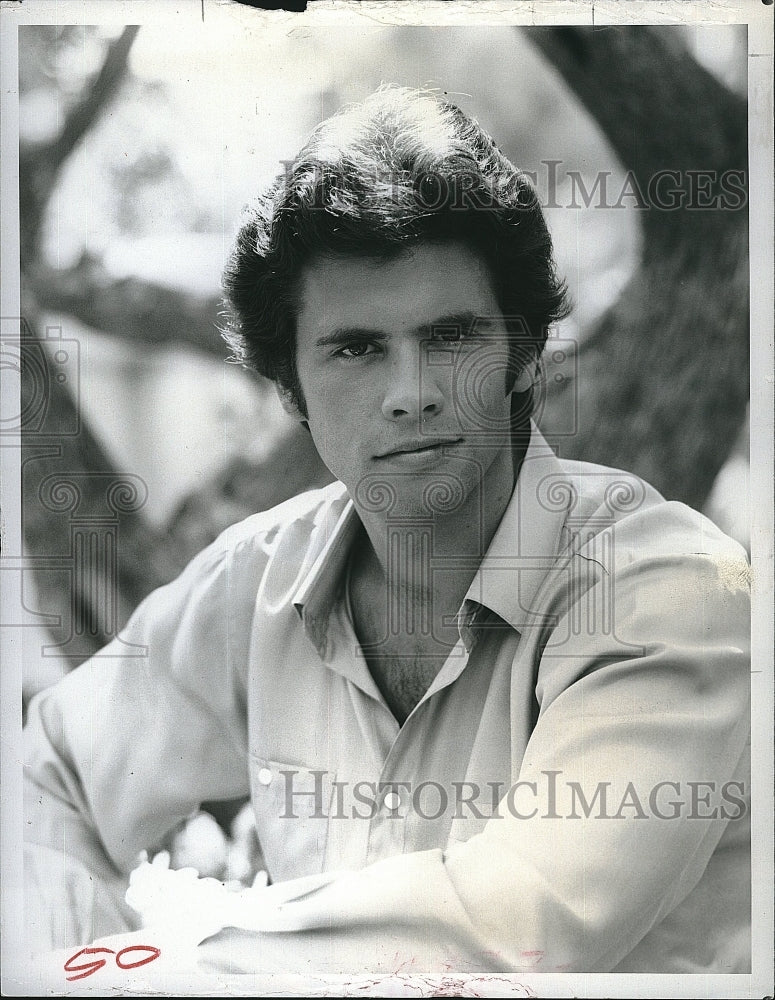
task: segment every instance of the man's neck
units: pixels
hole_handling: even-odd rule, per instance
[[[526,441],[497,463],[492,463],[478,490],[474,491],[454,510],[433,516],[404,519],[360,511],[369,544],[361,547],[356,561],[362,580],[369,579],[371,587],[415,606],[434,606],[434,615],[454,613],[460,605],[508,506],[526,449]]]
[[[423,696],[460,637],[455,617],[509,502],[528,442],[518,449],[503,463],[461,507],[443,516],[395,518],[363,517],[367,538],[353,549],[348,588],[355,630],[373,678],[397,721],[402,724]]]

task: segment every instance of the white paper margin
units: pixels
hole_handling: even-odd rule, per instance
[[[226,0],[25,0],[1,0],[0,9],[2,168],[1,178],[0,312],[3,342],[13,339],[11,321],[20,315],[18,253],[18,125],[17,26],[25,24],[59,23],[108,25],[178,23],[201,19],[239,29],[243,23],[295,27],[363,24],[725,24],[748,24],[750,284],[751,322],[751,539],[753,578],[752,759],[753,974],[749,975],[556,974],[413,976],[323,976],[289,975],[196,978],[176,977],[155,995],[182,996],[234,995],[311,996],[456,996],[463,982],[482,996],[755,998],[773,994],[773,654],[773,503],[773,311],[773,7],[758,0],[490,0],[411,2],[313,0],[305,13],[255,10]],[[8,996],[31,995],[29,972],[19,966],[23,903],[21,884],[21,665],[19,628],[0,627],[2,740],[2,993]],[[0,448],[2,541],[10,552],[21,551],[20,448]],[[19,574],[0,574],[2,606],[20,607]],[[3,411],[19,396],[18,371],[2,366]],[[74,984],[60,995],[105,996],[103,985]],[[115,983],[110,995],[150,995]]]

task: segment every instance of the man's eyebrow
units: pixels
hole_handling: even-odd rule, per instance
[[[330,346],[337,346],[349,343],[355,340],[379,340],[383,341],[387,339],[387,335],[384,331],[359,327],[339,327],[315,340],[315,346],[321,347]]]
[[[422,325],[418,328],[418,332],[424,336],[429,336],[440,330],[448,330],[453,329],[465,331],[469,330],[480,317],[477,314],[470,311],[463,311],[445,315],[434,319],[431,323]]]
[[[332,346],[340,346],[359,339],[363,340],[384,341],[389,338],[384,330],[361,327],[338,327],[328,333],[323,335],[316,339],[315,346],[321,347]],[[428,337],[440,330],[458,329],[464,331],[469,330],[477,320],[486,318],[470,311],[463,311],[444,315],[434,319],[430,323],[418,325],[417,332],[421,337]]]

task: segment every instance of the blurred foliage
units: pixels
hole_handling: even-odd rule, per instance
[[[52,460],[58,421],[69,419],[76,402],[50,378],[47,435],[28,438],[25,462],[25,536],[30,555],[50,556],[68,550],[68,520],[40,511],[38,485],[47,474],[129,468],[170,491],[163,506],[152,488],[150,506],[121,520],[121,617],[231,522],[329,478],[305,433],[285,417],[265,383],[233,368],[224,375],[217,279],[242,206],[297,148],[318,120],[385,81],[438,88],[480,120],[514,162],[536,173],[539,192],[546,200],[547,160],[557,163],[557,201],[568,205],[569,170],[581,169],[589,185],[598,171],[611,171],[611,189],[621,189],[635,139],[647,154],[667,139],[676,153],[707,137],[722,145],[744,117],[746,29],[677,29],[625,39],[616,59],[616,35],[564,28],[565,34],[495,28],[354,28],[222,37],[193,32],[171,39],[151,23],[142,29],[122,64],[120,30],[98,26],[22,26],[19,55],[22,230],[31,230],[23,263],[25,315],[35,337],[52,322],[77,333],[85,361],[81,389],[82,433]],[[601,457],[641,472],[699,506],[732,448],[739,464],[742,450],[745,358],[729,370],[718,362],[720,348],[745,338],[745,239],[732,229],[673,229],[666,241],[679,240],[674,258],[660,241],[644,246],[643,217],[630,205],[627,209],[547,210],[561,269],[568,277],[577,306],[562,335],[588,345],[593,357],[575,391],[590,418],[580,457]],[[227,860],[256,850],[234,827],[237,806],[209,805],[231,839],[224,842],[205,817],[172,833],[166,846],[181,863],[196,863],[195,831],[203,829],[199,865],[227,878],[235,869]],[[62,619],[57,640],[72,626],[71,593],[54,573],[37,576],[39,606]],[[608,376],[622,388],[624,403],[599,410]],[[117,59],[117,76],[102,95],[93,88],[110,58]],[[37,659],[30,668],[27,696],[50,680]],[[717,313],[723,316],[710,357],[705,339]],[[92,652],[108,637],[103,624],[91,634]],[[681,100],[683,87],[698,88],[703,100]],[[716,409],[724,420],[703,424],[703,413]],[[716,363],[718,371],[703,390],[704,369]],[[679,415],[686,400],[699,402],[689,417]],[[720,518],[728,506],[714,493],[714,509]],[[94,596],[82,591],[72,598],[86,607]],[[713,73],[703,76],[690,51]],[[719,261],[728,281],[717,281]],[[662,296],[661,314],[651,307]]]
[[[98,71],[104,59],[108,44],[119,32],[112,32],[99,25],[38,25],[21,27],[18,54],[19,86],[20,98],[23,102],[35,101],[35,114],[31,114],[29,102],[20,115],[20,130],[23,140],[40,139],[44,137],[40,132],[42,123],[48,125],[44,136],[50,138],[55,134],[57,117],[71,108],[81,96],[86,79]]]

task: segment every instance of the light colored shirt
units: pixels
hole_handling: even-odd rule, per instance
[[[79,944],[133,925],[122,895],[139,851],[153,845],[204,801],[250,795],[269,874],[285,896],[264,933],[228,930],[202,947],[203,967],[234,972],[489,971],[744,972],[750,970],[749,676],[750,611],[746,552],[701,515],[660,495],[633,474],[557,458],[535,427],[515,491],[457,615],[459,638],[427,692],[401,728],[379,692],[355,636],[346,587],[348,558],[363,528],[343,485],[307,493],[230,528],[174,581],[146,598],[118,639],[31,703],[26,731],[29,799],[27,868],[30,933],[47,948]],[[451,568],[430,551],[431,575]],[[432,533],[432,526],[419,521],[411,531]]]

